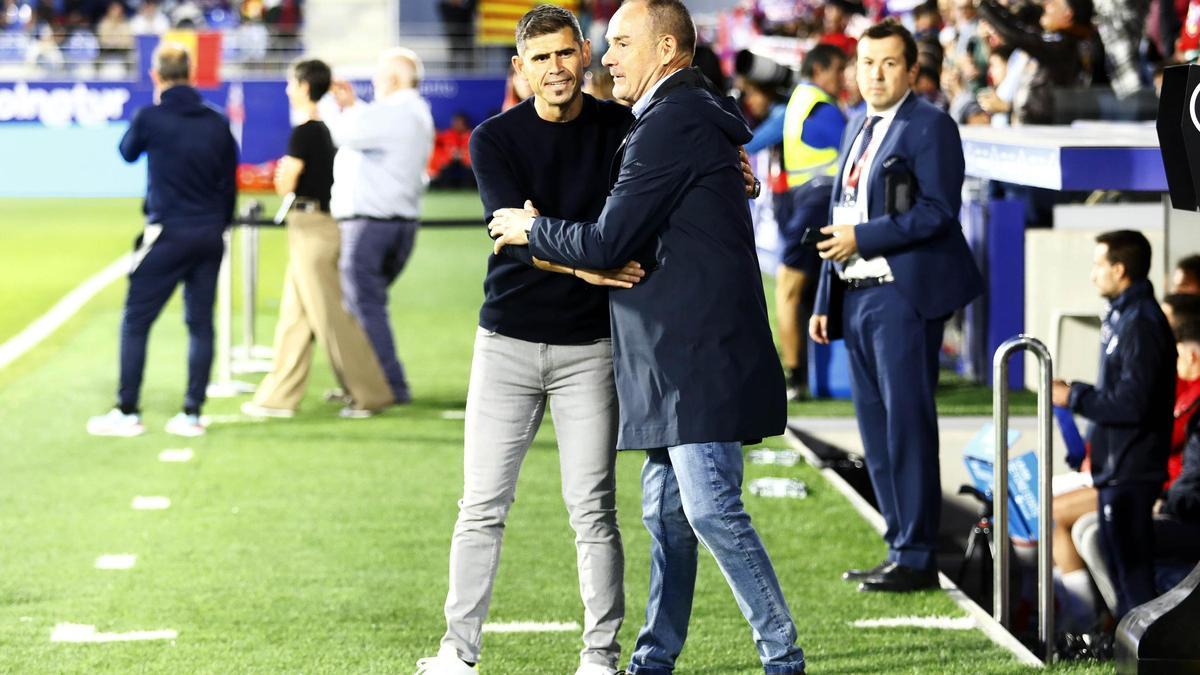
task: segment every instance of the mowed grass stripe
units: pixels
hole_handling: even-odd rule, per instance
[[[295,420],[215,427],[207,437],[187,441],[195,454],[189,463],[159,463],[157,453],[178,443],[160,428],[178,406],[183,384],[185,338],[178,301],[173,301],[152,335],[144,405],[149,434],[139,439],[94,439],[83,432],[84,419],[111,406],[121,294],[115,286],[87,307],[53,342],[29,355],[29,366],[0,382],[0,530],[7,534],[0,565],[0,672],[309,673],[409,672],[417,658],[435,653],[441,630],[449,540],[461,487],[462,422],[441,416],[463,406],[487,244],[480,231],[423,230],[410,268],[393,291],[393,321],[418,402],[375,419],[345,422],[319,396],[334,380],[319,354],[302,415]],[[836,492],[808,467],[747,466],[747,479],[777,474],[807,480],[812,494],[806,501],[746,499],[774,559],[815,672],[1012,672],[1021,668],[978,632],[914,630],[860,631],[847,627],[850,621],[891,616],[956,616],[957,608],[939,593],[896,598],[862,596],[836,578],[845,565],[875,562],[884,552],[877,538]],[[581,621],[572,538],[562,501],[550,419],[528,455],[507,533],[490,621]],[[703,553],[691,634],[678,673],[759,673],[749,633],[714,562]],[[628,654],[641,619],[647,586],[647,538],[639,520],[639,454],[623,452],[618,463],[620,511],[627,553],[627,622],[620,636]],[[489,634],[485,646],[485,673],[572,673],[580,646],[577,634]],[[56,623],[92,624],[104,634],[170,627],[180,633],[174,643],[54,644],[48,638]],[[137,552],[137,566],[119,574],[92,569],[96,556],[111,551]],[[136,494],[171,495],[169,511],[133,512],[128,501]],[[263,307],[277,306],[279,277],[263,271]],[[282,270],[282,247],[264,246],[264,270]],[[205,412],[232,415],[241,399],[212,401]]]

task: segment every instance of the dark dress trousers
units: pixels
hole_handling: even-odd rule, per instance
[[[577,223],[549,217],[537,217],[529,237],[533,256],[582,268],[609,269],[636,258],[648,268],[648,275],[633,288],[609,292],[615,372],[620,408],[619,449],[659,448],[691,443],[751,441],[782,433],[787,418],[783,376],[771,335],[737,148],[752,136],[732,100],[714,94],[700,73],[688,68],[667,77],[632,127],[619,162],[619,173],[597,223]]]
[[[822,264],[815,313],[829,316],[831,336],[845,336],[851,371],[852,392],[870,478],[885,522],[889,561],[925,571],[934,567],[941,503],[937,417],[934,398],[938,374],[938,359],[946,317],[981,293],[982,281],[958,223],[964,170],[961,142],[955,122],[937,108],[912,94],[902,103],[872,161],[866,189],[869,219],[855,228],[858,250],[863,258],[885,257],[895,282],[858,290],[847,290],[831,260]],[[863,115],[850,122],[840,149],[843,164],[866,119]],[[888,193],[898,185],[907,185],[912,195],[901,208]],[[840,170],[831,202],[839,205],[843,189]]]

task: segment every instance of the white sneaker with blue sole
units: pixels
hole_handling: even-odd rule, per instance
[[[139,414],[125,414],[118,408],[114,408],[104,415],[89,418],[86,429],[89,434],[100,436],[127,437],[135,437],[143,434],[145,430]]]

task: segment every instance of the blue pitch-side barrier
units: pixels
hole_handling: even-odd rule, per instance
[[[4,149],[5,162],[0,163],[0,196],[45,196],[96,197],[139,196],[144,193],[145,168],[142,164],[127,166],[116,151],[117,143],[137,110],[152,103],[153,91],[147,84],[135,82],[6,82],[0,81],[0,148]],[[285,152],[290,126],[284,79],[224,83],[216,88],[200,90],[207,101],[226,111],[232,95],[234,104],[240,96],[244,110],[242,163],[256,164],[278,158]],[[503,78],[433,78],[422,83],[421,91],[429,102],[437,127],[448,127],[453,114],[462,111],[476,124],[498,111],[504,92]],[[357,80],[354,87],[365,100],[372,98],[371,83]]]

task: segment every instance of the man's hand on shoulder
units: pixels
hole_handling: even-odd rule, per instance
[[[497,256],[506,245],[528,245],[528,232],[532,229],[533,221],[539,214],[530,200],[526,201],[523,209],[508,208],[497,209],[493,214],[493,218],[488,226],[490,235],[495,239],[494,252]]]

